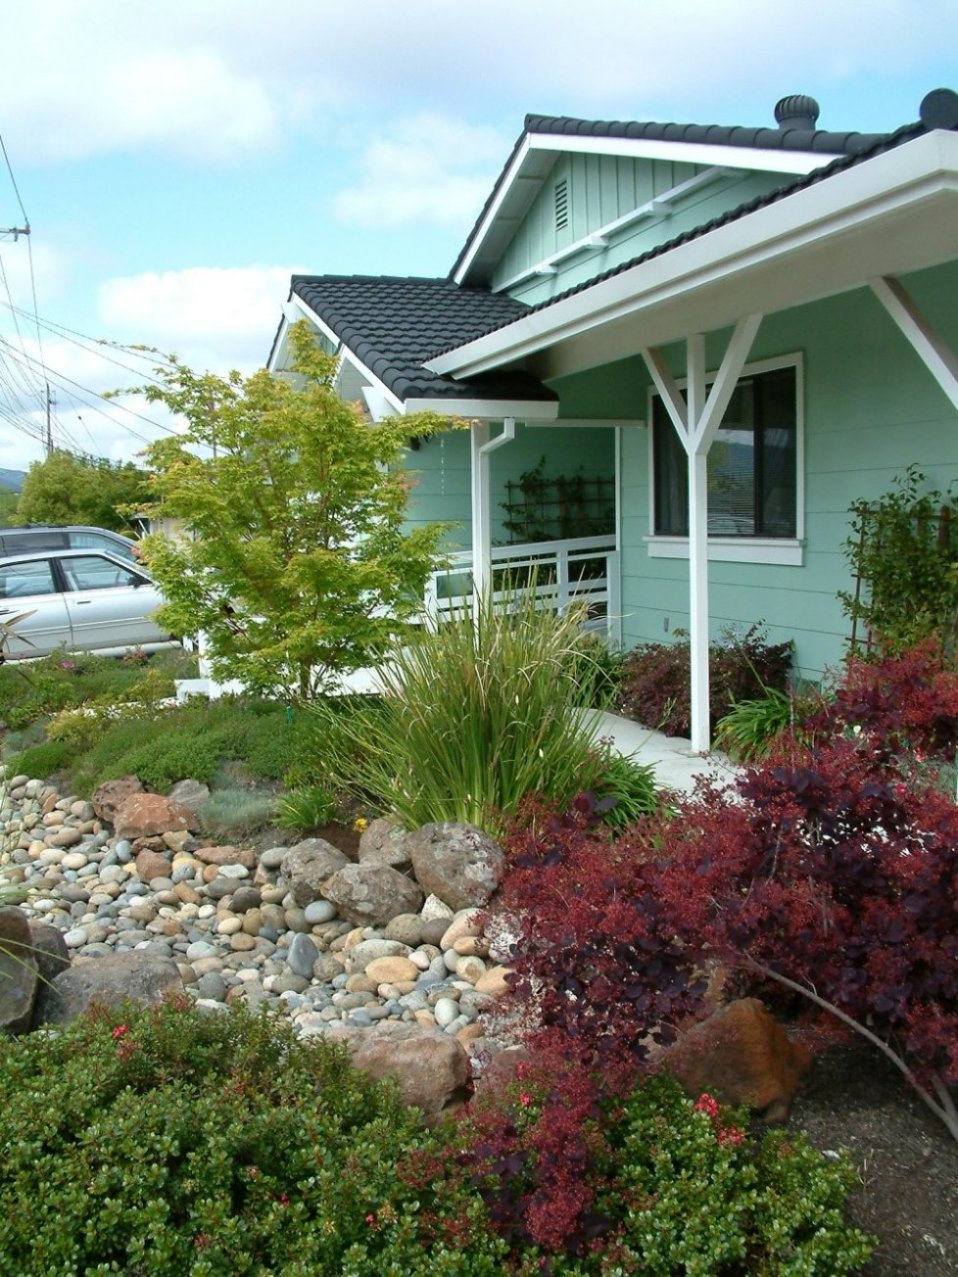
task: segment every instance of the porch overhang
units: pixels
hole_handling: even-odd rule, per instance
[[[719,331],[759,308],[767,315],[866,285],[872,278],[902,275],[953,259],[958,251],[958,133],[937,129],[859,163],[821,177],[793,193],[522,316],[518,320],[428,361],[427,368],[445,377],[466,378],[509,367],[521,367],[544,380],[593,367],[683,339],[691,332]]]

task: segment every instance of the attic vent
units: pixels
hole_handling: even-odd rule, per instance
[[[567,227],[569,218],[568,199],[568,180],[564,177],[556,184],[554,192],[555,218],[555,230],[559,231]]]

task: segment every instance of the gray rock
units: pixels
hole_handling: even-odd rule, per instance
[[[311,901],[304,909],[305,920],[312,926],[320,925],[332,920],[336,915],[336,908],[330,901],[323,899]]]
[[[406,843],[416,878],[423,890],[437,896],[454,910],[485,905],[498,885],[504,864],[502,851],[495,842],[475,826],[454,822],[441,822],[426,825],[407,835]]]
[[[38,993],[38,964],[31,950],[33,942],[27,917],[19,908],[1,908],[0,913],[0,1030],[4,1029],[13,1034],[25,1032],[30,1026]]]
[[[419,913],[400,914],[391,920],[385,927],[384,932],[386,939],[399,941],[411,948],[417,948],[423,941],[423,930],[425,925]]]
[[[423,894],[418,885],[400,872],[388,866],[347,864],[323,884],[323,896],[334,904],[342,917],[358,925],[383,926],[399,914],[418,912],[423,902]]]
[[[287,952],[287,960],[289,968],[293,973],[306,979],[310,979],[313,974],[314,963],[320,955],[315,945],[308,935],[303,933],[298,933],[293,936]]]
[[[282,860],[281,871],[289,886],[290,893],[296,905],[303,908],[324,895],[322,888],[324,881],[350,863],[345,855],[327,841],[319,838],[311,838],[296,844],[287,850]]]
[[[176,783],[170,791],[168,797],[198,814],[210,795],[209,787],[203,783],[191,778],[187,778]]]
[[[361,835],[358,851],[358,859],[361,864],[387,865],[399,869],[407,869],[410,864],[410,857],[406,845],[406,832],[394,817],[384,817],[372,821]]]
[[[49,986],[43,988],[38,1000],[37,1024],[61,1024],[70,1022],[88,1010],[94,1002],[116,1007],[127,998],[151,1006],[158,1005],[167,993],[185,989],[176,965],[170,958],[158,955],[148,950],[134,950],[127,953],[109,954],[94,962],[76,963],[56,977]]]
[[[200,977],[195,986],[198,997],[218,1002],[225,1002],[227,987],[225,980],[218,972],[212,971],[206,973]]]

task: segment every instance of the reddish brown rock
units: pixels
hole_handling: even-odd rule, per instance
[[[727,1004],[688,1031],[664,1056],[664,1064],[682,1083],[694,1099],[706,1091],[725,1103],[748,1106],[761,1114],[766,1122],[778,1123],[787,1121],[795,1092],[811,1061],[809,1053],[789,1038],[784,1029],[756,998],[746,998]]]
[[[136,857],[135,864],[136,872],[141,881],[149,883],[155,878],[168,877],[171,872],[171,865],[169,860],[165,857],[152,850],[142,850]]]
[[[135,794],[144,793],[144,787],[137,777],[130,775],[104,782],[94,792],[91,800],[95,813],[100,819],[112,824],[117,811],[129,797]]]
[[[161,836],[164,832],[193,829],[197,818],[189,809],[175,802],[156,794],[142,793],[131,793],[116,810],[113,822],[116,834],[120,838],[133,839]]]
[[[418,1107],[428,1120],[435,1120],[442,1114],[460,1107],[465,1101],[470,1071],[468,1058],[460,1043],[439,1029],[395,1022],[382,1022],[371,1028],[340,1031],[329,1035],[346,1041],[353,1065],[376,1080],[389,1076],[397,1079],[404,1104]]]
[[[209,846],[199,848],[194,852],[195,858],[209,865],[221,866],[228,865],[241,865],[249,870],[253,870],[256,866],[256,856],[250,848],[239,848],[232,846]]]

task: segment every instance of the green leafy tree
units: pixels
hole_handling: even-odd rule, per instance
[[[17,493],[0,486],[0,527],[14,526],[16,519],[16,511],[19,498]]]
[[[184,434],[154,443],[147,452],[158,500],[149,512],[156,518],[179,521],[182,535],[153,535],[144,542],[145,556],[167,601],[158,616],[175,633],[203,633],[215,676],[242,680],[250,689],[279,689],[293,699],[308,700],[330,687],[339,675],[373,664],[421,607],[425,582],[435,564],[444,524],[407,529],[404,521],[410,482],[399,466],[409,435],[430,436],[451,424],[437,414],[418,414],[372,425],[355,406],[343,403],[332,388],[335,362],[319,350],[305,324],[292,328],[293,375],[275,376],[263,369],[249,377],[198,375],[174,359],[158,370],[158,382],[141,390],[152,401],[161,401],[187,422]]]
[[[126,514],[147,504],[151,496],[146,472],[131,462],[114,463],[105,459],[81,456],[56,449],[43,460],[32,463],[26,476],[16,510],[17,521],[23,523],[46,523],[58,525],[80,524],[127,532],[131,529]]]

